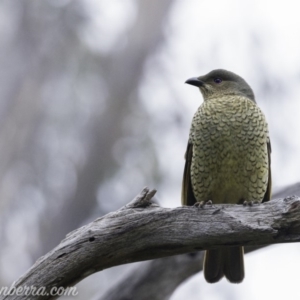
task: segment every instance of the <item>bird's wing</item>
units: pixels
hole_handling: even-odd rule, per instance
[[[187,146],[187,148],[185,156],[186,161],[185,162],[184,172],[183,176],[181,202],[182,200],[182,205],[185,205],[190,206],[194,205],[197,201],[194,195],[191,182],[191,163],[192,159],[193,145],[189,142]]]
[[[270,139],[267,143],[268,157],[268,179],[267,188],[266,192],[262,201],[263,202],[269,201],[271,198],[271,189],[272,185],[271,170],[271,146]]]

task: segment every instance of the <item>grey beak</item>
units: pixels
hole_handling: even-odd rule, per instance
[[[196,77],[192,77],[194,78],[191,78],[185,81],[185,83],[199,87],[203,86],[204,84],[204,82],[200,80]]]

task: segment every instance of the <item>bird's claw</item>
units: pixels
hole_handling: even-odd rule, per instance
[[[249,201],[245,200],[243,203],[244,206],[253,206],[255,204],[259,204],[261,203],[257,200],[251,201],[253,200]]]
[[[197,202],[193,205],[196,207],[204,208],[205,205],[212,205],[212,201],[210,200],[208,200],[206,201]]]

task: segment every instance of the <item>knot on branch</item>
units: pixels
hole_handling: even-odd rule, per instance
[[[279,236],[286,235],[284,236],[290,235],[291,240],[293,238],[293,234],[299,234],[300,226],[299,227],[300,217],[300,200],[298,196],[291,196],[284,199],[284,202],[288,204],[286,208],[282,214],[281,218],[278,218],[274,223],[273,228],[278,230],[278,236]]]
[[[288,208],[283,214],[284,215],[285,215],[299,211],[300,211],[300,202],[299,197],[298,197],[294,195],[289,197],[288,197],[283,200],[286,202],[290,202]]]

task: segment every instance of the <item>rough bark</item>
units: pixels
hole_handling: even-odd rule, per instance
[[[144,262],[138,266],[126,277],[112,288],[108,290],[104,293],[100,291],[94,296],[93,300],[123,300],[127,299],[136,300],[142,299],[147,300],[168,300],[178,286],[191,276],[203,270],[203,256],[204,252],[200,251],[192,253],[173,256]],[[300,195],[300,183],[295,183],[279,190],[274,194],[273,198],[287,197],[289,195]],[[266,246],[262,245],[263,246],[249,246],[245,247],[245,253],[257,250]],[[170,277],[170,271],[172,275]]]
[[[46,287],[47,291],[54,287],[65,287],[73,285],[91,274],[110,267],[127,263],[165,257],[178,254],[189,253],[205,249],[234,245],[257,246],[270,244],[300,241],[300,198],[296,196],[273,200],[266,203],[252,206],[232,205],[208,205],[203,208],[193,207],[163,208],[150,201],[156,191],[145,188],[136,198],[127,205],[119,210],[106,215],[70,233],[58,246],[36,262],[32,268],[16,282],[16,287],[25,286]],[[49,296],[45,297],[28,295],[10,295],[0,299],[49,299],[54,297]]]

